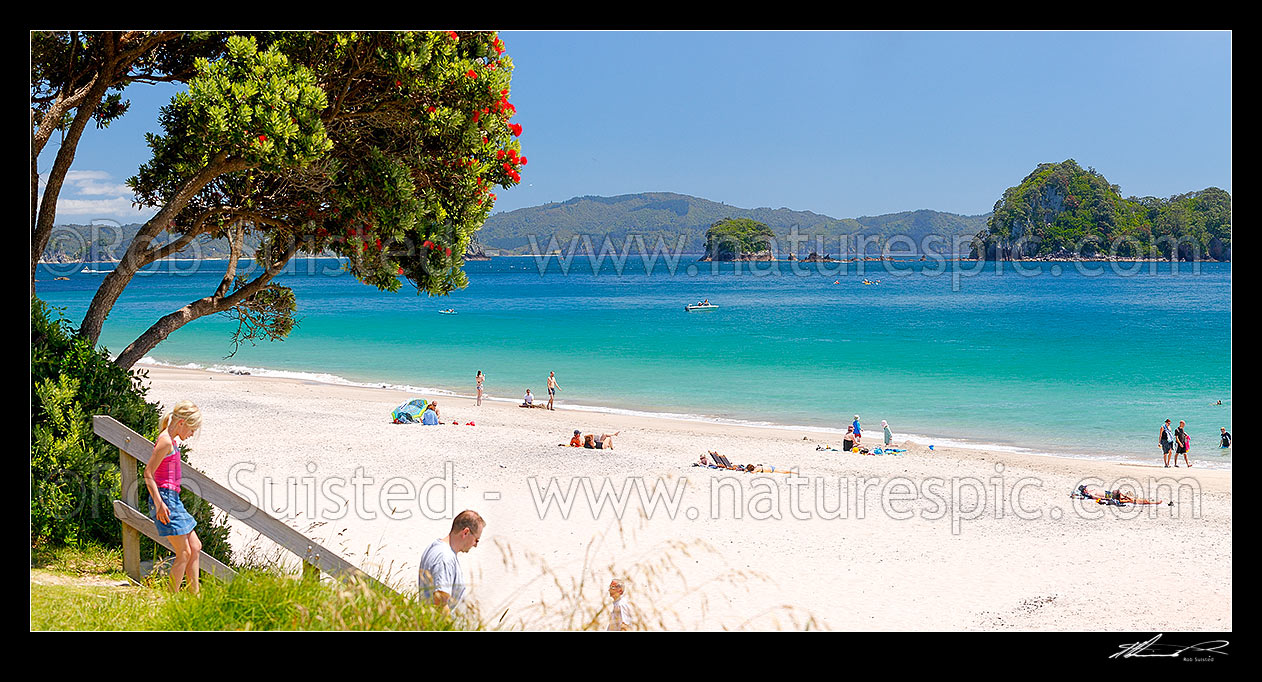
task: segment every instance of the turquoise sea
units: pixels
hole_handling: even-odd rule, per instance
[[[548,371],[556,371],[561,405],[577,408],[683,415],[695,418],[843,430],[855,413],[874,435],[885,418],[897,434],[925,442],[999,445],[1050,454],[1158,461],[1156,434],[1163,419],[1187,420],[1194,461],[1230,469],[1230,450],[1219,450],[1219,427],[1232,431],[1231,264],[1130,263],[1118,264],[927,262],[823,264],[763,263],[713,265],[684,256],[674,268],[661,259],[649,267],[635,254],[623,264],[576,258],[566,269],[558,259],[504,258],[466,264],[470,286],[445,298],[418,297],[412,288],[391,295],[359,283],[331,259],[298,260],[278,280],[297,291],[300,324],[286,341],[244,346],[230,359],[228,337],[236,324],[218,315],[191,323],[158,346],[144,362],[285,375],[472,395],[476,371],[484,371],[489,396],[518,402],[527,387],[544,396]],[[103,328],[102,343],[115,354],[160,316],[213,291],[222,274],[223,261],[166,261],[135,278]],[[41,266],[36,291],[77,326],[109,263]],[[720,306],[718,311],[686,313],[682,306],[706,298]]]

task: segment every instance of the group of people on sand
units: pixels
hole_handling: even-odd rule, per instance
[[[545,408],[553,411],[555,409],[553,404],[556,391],[561,388],[555,378],[555,372],[550,372],[547,382],[548,398]],[[478,369],[475,379],[476,399],[476,405],[481,407],[484,394],[484,387],[485,375]],[[530,408],[535,407],[534,402],[534,396],[529,388],[526,390],[520,407]]]
[[[613,449],[613,437],[619,435],[621,431],[617,431],[612,434],[603,433],[598,436],[594,434],[581,435],[581,430],[575,429],[568,445],[570,447],[581,447],[589,449],[602,449],[609,450]],[[559,446],[565,447],[566,443]]]
[[[550,410],[554,410],[554,400],[556,391],[561,388],[556,380],[554,372],[550,372],[547,382],[548,398],[545,408]],[[528,387],[523,398],[523,403],[518,407],[530,408],[535,407],[534,402],[534,397]]]
[[[1190,450],[1190,438],[1186,431],[1186,425],[1184,421],[1180,420],[1177,428],[1172,428],[1170,419],[1166,419],[1159,431],[1159,445],[1163,454],[1164,467],[1170,467],[1172,462],[1174,467],[1179,467],[1178,456],[1182,454],[1186,468],[1192,466],[1188,457]],[[1220,427],[1220,448],[1231,448],[1232,437],[1225,427]]]
[[[1186,426],[1184,420],[1179,420],[1177,428],[1171,428],[1171,419],[1166,419],[1159,432],[1159,444],[1162,450],[1165,467],[1170,467],[1173,453],[1173,464],[1177,469],[1179,455],[1183,455],[1186,467],[1191,467],[1188,455],[1190,448],[1190,438],[1186,432]]]
[[[843,451],[849,452],[857,448],[862,447],[862,428],[860,422],[860,417],[856,413],[851,424],[847,426],[847,430],[843,440]],[[881,424],[883,431],[883,447],[890,447],[893,443],[891,429],[886,420],[882,420]]]

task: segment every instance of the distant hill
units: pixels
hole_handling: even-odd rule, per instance
[[[790,252],[788,237],[793,227],[810,239],[801,245],[798,251],[838,254],[842,235],[861,234],[885,240],[904,234],[917,244],[928,234],[971,237],[985,228],[988,215],[966,216],[929,210],[910,211],[878,216],[840,219],[811,212],[780,208],[742,208],[676,193],[642,193],[610,197],[588,196],[491,215],[477,234],[482,246],[502,252],[520,254],[531,253],[530,235],[534,235],[540,252],[548,252],[550,239],[555,238],[554,246],[568,252],[574,235],[590,237],[593,247],[599,249],[607,236],[613,248],[621,249],[630,235],[642,235],[649,250],[661,240],[665,247],[673,251],[682,236],[684,253],[704,253],[706,230],[716,222],[732,218],[746,218],[769,226],[777,235],[777,254],[784,257]],[[899,252],[909,248],[897,246]]]
[[[746,218],[766,225],[777,235],[776,255],[784,257],[791,253],[789,238],[794,226],[805,240],[797,250],[800,257],[816,250],[820,255],[843,253],[841,238],[847,236],[851,245],[858,234],[885,241],[897,235],[906,235],[912,243],[891,246],[898,252],[906,252],[928,235],[971,237],[986,229],[988,215],[966,216],[929,210],[840,219],[811,212],[780,208],[741,208],[686,195],[671,193],[643,193],[610,197],[588,196],[492,215],[478,231],[470,255],[484,249],[490,253],[517,254],[533,253],[529,237],[534,234],[539,253],[548,251],[550,242],[568,254],[573,236],[579,235],[578,248],[585,248],[584,235],[598,251],[607,237],[613,249],[622,249],[631,235],[641,235],[650,252],[660,243],[663,249],[693,254],[704,253],[706,230],[723,219]],[[118,226],[60,225],[44,252],[45,261],[117,260],[142,225]],[[199,239],[180,256],[187,258],[223,258],[230,252],[227,239]],[[257,236],[247,235],[246,254],[251,254],[258,243]],[[879,251],[878,241],[868,245],[868,252]]]

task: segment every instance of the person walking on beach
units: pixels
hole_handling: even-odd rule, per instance
[[[1166,419],[1160,430],[1159,437],[1159,443],[1163,453],[1164,467],[1168,468],[1170,466],[1171,454],[1175,438],[1170,419]]]
[[[854,442],[857,447],[861,442],[861,428],[859,420],[859,415],[855,414],[852,426],[854,437]]]
[[[428,600],[448,614],[462,603],[466,595],[467,587],[458,554],[467,552],[477,546],[486,523],[474,510],[465,510],[455,517],[448,535],[434,540],[422,555],[418,572],[418,585],[422,599]]]
[[[615,578],[611,581],[608,590],[610,596],[613,600],[610,611],[610,618],[607,631],[631,631],[634,621],[634,610],[625,596],[625,586],[623,581]]]
[[[1178,465],[1177,461],[1180,454],[1184,455],[1185,461],[1187,465],[1187,450],[1189,446],[1189,441],[1185,429],[1185,423],[1182,419],[1174,433],[1175,448],[1174,465],[1177,469]]]
[[[1231,437],[1230,433],[1226,431],[1225,427],[1220,427],[1221,434],[1220,437],[1220,448],[1229,448],[1231,445]]]
[[[201,426],[201,412],[192,401],[181,401],[160,420],[160,431],[153,452],[145,467],[144,480],[149,493],[159,536],[166,537],[177,554],[170,568],[170,590],[178,593],[183,579],[187,577],[189,592],[197,595],[200,589],[199,576],[201,543],[194,529],[197,523],[181,502],[182,477],[181,458],[182,443],[192,437]]]
[[[481,406],[483,395],[483,386],[484,376],[480,370],[478,370],[476,378],[476,391],[477,395],[476,402],[476,406]]]
[[[884,442],[884,447],[889,447],[892,443],[892,432],[886,420],[882,420],[881,424],[883,428]]]
[[[548,398],[547,409],[554,410],[553,403],[555,392],[559,389],[559,385],[556,381],[554,372],[550,372],[547,388],[548,390]]]

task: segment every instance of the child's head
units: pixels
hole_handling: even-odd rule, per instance
[[[201,426],[201,415],[200,410],[193,402],[185,400],[178,403],[163,417],[160,423],[160,429],[166,431],[169,425],[175,427],[174,435],[179,438],[184,439],[190,438]]]

